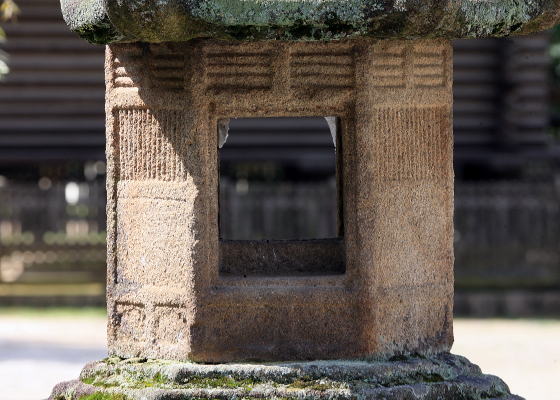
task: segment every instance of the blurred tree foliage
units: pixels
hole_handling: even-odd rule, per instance
[[[13,0],[3,0],[0,4],[0,21],[4,22],[12,20],[16,17],[19,12],[19,9],[16,4]],[[9,71],[6,62],[6,54],[0,50],[0,77]],[[6,36],[4,31],[0,25],[0,42],[6,41]]]

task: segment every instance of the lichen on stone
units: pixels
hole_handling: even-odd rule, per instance
[[[97,392],[89,395],[82,396],[77,400],[129,400],[129,398],[122,394],[116,393]]]
[[[453,38],[463,38],[497,36],[531,32],[546,29],[555,24],[559,17],[560,5],[558,0],[455,0],[430,1],[406,0],[391,2],[383,0],[128,0],[61,0],[63,12],[69,27],[90,41],[97,43],[108,43],[118,41],[143,41],[147,42],[182,41],[204,37],[243,40],[329,40],[354,37],[395,38],[442,37]]]
[[[81,37],[85,39],[89,42],[95,44],[105,43],[109,43],[117,40],[120,38],[120,34],[116,30],[112,24],[106,19],[95,24],[85,25],[80,26],[75,30]]]
[[[532,20],[538,13],[543,3],[532,0],[503,0],[500,2],[492,2],[484,1],[474,2],[472,1],[462,2],[461,10],[464,15],[464,23],[463,28],[465,37],[475,37],[488,36],[497,37],[510,35]]]
[[[83,388],[94,388],[94,394],[112,395],[119,393],[133,400],[156,397],[164,393],[173,394],[174,398],[196,399],[229,398],[257,399],[262,397],[288,400],[297,399],[326,399],[349,400],[366,395],[373,399],[380,399],[388,393],[398,393],[408,399],[437,398],[443,394],[466,400],[499,399],[517,399],[499,378],[482,374],[479,368],[464,358],[445,353],[432,356],[401,356],[392,360],[378,361],[326,361],[260,364],[201,364],[154,360],[124,359],[112,359],[92,364],[85,368],[78,383]],[[431,397],[414,397],[413,392],[419,388],[424,394],[429,393]],[[63,398],[65,400],[75,400],[75,397]]]

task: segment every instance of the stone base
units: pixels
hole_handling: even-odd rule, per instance
[[[404,357],[386,361],[323,361],[257,364],[200,364],[150,360],[112,358],[86,365],[79,380],[61,383],[54,388],[50,400],[126,400],[241,399],[322,399],[344,400],[348,399],[421,400],[451,399],[456,400],[506,400],[522,399],[510,394],[507,385],[497,377],[482,374],[480,368],[462,357],[444,353],[431,357]]]

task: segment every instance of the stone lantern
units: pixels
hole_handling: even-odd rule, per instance
[[[405,399],[515,399],[500,379],[486,375],[462,357],[452,356],[453,283],[452,49],[450,39],[530,33],[554,25],[560,9],[557,1],[459,0],[452,1],[406,0],[249,1],[189,0],[62,0],[63,13],[70,28],[92,42],[108,44],[106,53],[108,193],[108,269],[109,359],[86,366],[79,380],[57,385],[50,399],[334,398]],[[327,116],[336,139],[339,201],[339,236],[333,239],[309,241],[228,241],[219,239],[218,149],[230,118]]]

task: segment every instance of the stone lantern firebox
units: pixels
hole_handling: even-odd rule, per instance
[[[57,385],[51,399],[75,399],[97,392],[134,399],[169,399],[257,397],[301,398],[440,399],[516,398],[498,378],[482,375],[476,366],[448,353],[452,346],[453,260],[452,49],[449,38],[509,35],[543,29],[554,24],[559,8],[556,1],[526,2],[465,0],[449,1],[383,1],[373,0],[309,2],[262,1],[112,0],[96,2],[62,0],[63,12],[70,27],[88,40],[106,44],[108,196],[108,266],[109,360],[86,366],[79,381]],[[218,147],[230,118],[326,116],[336,132],[339,221],[339,238],[301,241],[242,241],[220,240]]]
[[[120,356],[180,359],[209,362],[264,360],[347,358],[449,350],[452,342],[453,244],[453,187],[451,118],[451,47],[447,41],[374,42],[354,41],[339,43],[232,43],[203,40],[177,44],[113,44],[107,50],[107,93],[109,182],[109,351]],[[260,243],[220,241],[218,230],[218,127],[221,120],[232,117],[323,116],[338,118],[340,207],[343,230],[340,239]],[[300,267],[296,274],[290,270],[294,264]]]

